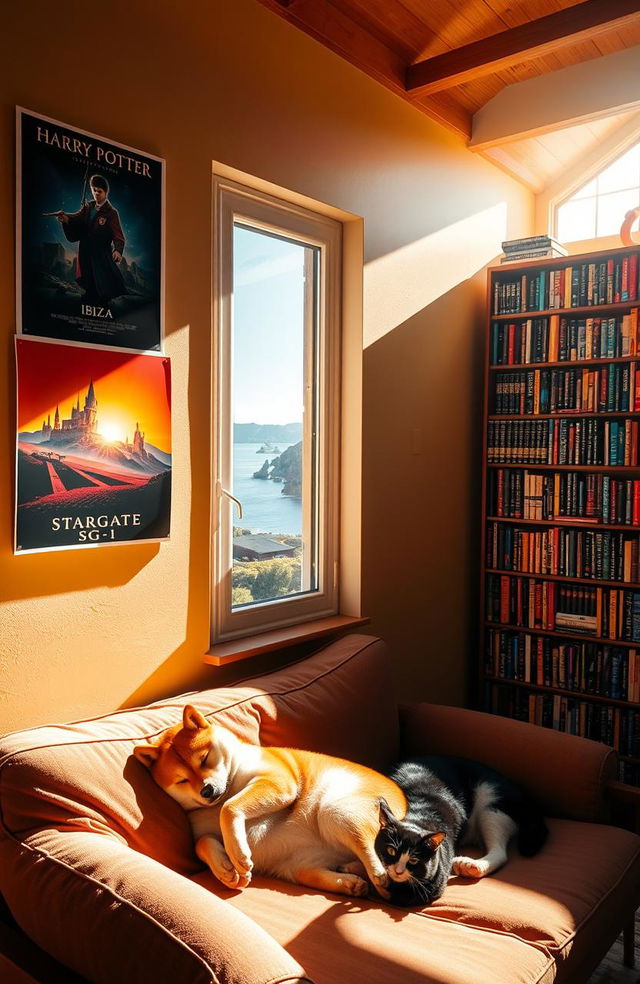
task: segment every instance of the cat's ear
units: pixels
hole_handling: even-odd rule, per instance
[[[395,823],[395,818],[387,802],[384,798],[380,798],[379,803],[379,817],[380,827],[383,829],[387,827],[391,824]]]
[[[430,849],[434,851],[437,850],[446,837],[446,833],[444,831],[440,831],[426,836],[425,840]]]

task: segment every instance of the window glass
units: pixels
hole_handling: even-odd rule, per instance
[[[598,175],[598,193],[601,194],[624,189],[637,188],[640,183],[640,145],[636,145],[624,154]]]
[[[596,212],[596,198],[592,198],[575,201],[571,200],[560,207],[558,211],[558,238],[561,243],[590,238],[594,235]]]
[[[556,234],[561,243],[614,235],[619,231],[627,211],[640,205],[640,142],[624,153],[557,207],[556,212]]]
[[[315,524],[317,491],[312,479],[317,427],[304,428],[305,414],[313,414],[313,403],[305,399],[313,390],[316,345],[318,249],[310,246],[236,223],[233,241],[233,335],[232,348],[233,494],[242,504],[243,518],[233,529],[232,605],[233,609],[317,589],[317,577]]]
[[[597,215],[596,236],[603,236],[614,235],[619,232],[622,222],[627,211],[635,207],[639,202],[637,192],[633,190],[628,190],[600,196],[597,200]]]

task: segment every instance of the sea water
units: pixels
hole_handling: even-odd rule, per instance
[[[262,444],[237,443],[233,444],[233,494],[242,502],[243,518],[239,519],[234,505],[233,525],[256,532],[276,534],[302,535],[302,508],[300,499],[283,495],[283,483],[277,483],[270,479],[254,479],[252,474],[261,468],[266,458],[271,462],[291,444],[278,444],[279,452],[257,453]]]

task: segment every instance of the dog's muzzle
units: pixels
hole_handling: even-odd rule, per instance
[[[200,791],[200,796],[210,803],[212,803],[219,799],[225,792],[224,788],[220,788],[209,782],[205,783]]]

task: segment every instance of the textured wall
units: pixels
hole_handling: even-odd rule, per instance
[[[365,228],[363,607],[393,647],[400,689],[434,699],[460,701],[464,695],[474,572],[470,566],[476,527],[483,279],[473,275],[498,252],[501,238],[530,232],[532,197],[502,173],[470,154],[459,140],[251,0],[231,4],[113,1],[106,7],[70,1],[53,9],[46,0],[26,0],[4,8],[0,133],[0,271],[2,427],[0,431],[0,731],[88,715],[221,679],[199,661],[208,644],[210,271],[211,265],[210,178],[213,159],[364,217]],[[166,256],[166,348],[173,361],[174,504],[171,542],[16,557],[12,555],[14,456],[14,108],[16,104],[167,159]],[[234,671],[247,676],[250,663]]]

